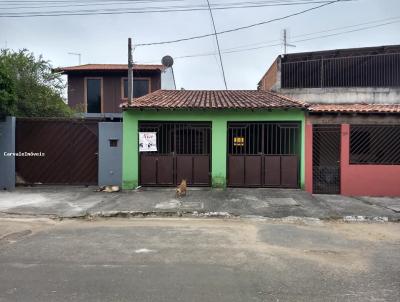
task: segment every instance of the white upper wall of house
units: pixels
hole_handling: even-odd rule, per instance
[[[172,67],[168,67],[170,68],[167,68],[161,72],[161,89],[170,90],[174,90],[176,89],[176,85]]]
[[[364,88],[358,88],[350,87],[348,88],[307,88],[277,89],[276,91],[287,96],[310,103],[329,103],[333,104],[346,103],[359,103],[382,104],[400,104],[400,88],[374,88],[370,87]]]

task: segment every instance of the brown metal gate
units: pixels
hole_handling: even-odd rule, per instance
[[[27,152],[26,156],[16,156],[16,162],[17,184],[60,184],[83,185],[97,185],[98,179],[98,121],[62,119],[17,119],[16,128],[16,152]],[[39,154],[33,157],[33,153],[41,153],[43,156]]]
[[[143,186],[175,186],[183,180],[185,178],[189,186],[210,186],[211,181],[211,165],[210,161],[211,143],[211,124],[204,122],[175,122],[171,123],[167,122],[141,122],[139,126],[140,132],[157,132],[157,152],[140,152],[140,184]]]
[[[299,158],[300,148],[298,140],[299,132],[299,123],[294,123],[251,122],[253,123],[228,123],[228,185],[232,187],[273,187],[298,188],[299,184],[298,178],[299,170]]]
[[[340,194],[340,165],[341,125],[313,125],[313,193],[320,194]]]

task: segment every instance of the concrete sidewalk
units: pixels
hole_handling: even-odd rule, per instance
[[[308,217],[324,219],[341,219],[347,216],[351,216],[348,220],[357,219],[363,220],[364,218],[355,218],[352,216],[362,216],[373,220],[384,217],[391,221],[400,221],[400,198],[374,198],[370,197],[354,198],[337,195],[312,195],[302,190],[257,188],[253,189],[238,189],[230,188],[225,190],[203,188],[189,188],[187,196],[176,200],[174,189],[149,188],[133,191],[113,193],[95,192],[96,187],[34,187],[30,188],[21,187],[11,192],[0,192],[0,214],[5,215],[23,215],[50,216],[64,218],[92,216],[145,216],[149,215],[166,216],[186,215],[195,216],[239,216],[243,217],[258,216],[273,218],[280,218],[292,216],[299,217]]]

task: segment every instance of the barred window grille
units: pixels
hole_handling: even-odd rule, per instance
[[[400,125],[350,125],[350,164],[367,164],[400,165]]]
[[[311,60],[290,62],[283,62],[281,68],[282,88],[307,88],[330,87],[398,87],[400,84],[400,53],[394,53],[390,54],[370,55],[348,57],[315,59]]]
[[[149,152],[152,154],[169,154],[173,153],[180,154],[210,154],[210,145],[211,129],[209,123],[197,122],[176,122],[172,123],[164,122],[141,122],[139,128],[140,132],[157,132],[157,152]]]
[[[228,131],[228,153],[231,155],[258,155],[262,154],[271,155],[295,155],[299,153],[299,144],[298,140],[299,132],[299,123],[293,123],[255,122],[251,122],[249,123],[230,123]]]

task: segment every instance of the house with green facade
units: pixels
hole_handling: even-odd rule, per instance
[[[252,90],[229,90],[225,91],[203,90],[159,90],[121,105],[123,112],[123,189],[134,189],[139,186],[175,186],[185,179],[190,186],[206,186],[219,188],[230,187],[259,187],[302,188],[304,184],[304,171],[305,103],[272,92]]]

